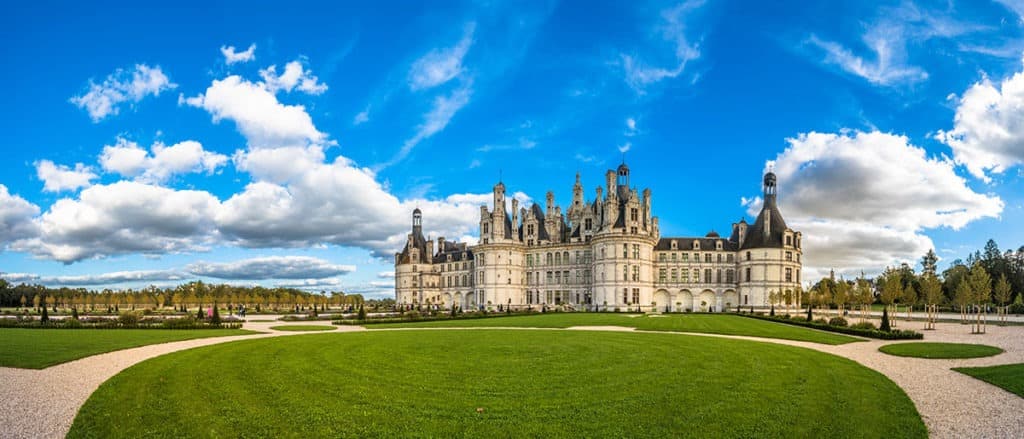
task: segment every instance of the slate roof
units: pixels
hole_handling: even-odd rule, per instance
[[[655,251],[671,251],[671,241],[675,240],[677,243],[677,251],[693,251],[692,244],[695,239],[700,242],[700,251],[715,250],[717,242],[723,242],[722,250],[729,251],[735,251],[740,248],[737,242],[719,238],[697,237],[661,237],[655,247]]]
[[[783,247],[784,237],[783,239],[784,231],[788,228],[779,210],[773,197],[769,197],[765,202],[762,209],[753,225],[748,229],[743,243],[740,249],[757,248],[779,248]],[[770,217],[770,234],[766,237],[764,233],[766,216]]]

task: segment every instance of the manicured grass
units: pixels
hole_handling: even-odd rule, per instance
[[[956,359],[985,357],[999,354],[1004,351],[997,347],[974,344],[944,343],[923,342],[919,343],[900,343],[884,345],[878,349],[884,353],[897,356],[936,359]]]
[[[927,437],[926,429],[909,397],[886,377],[850,360],[802,348],[740,340],[647,333],[494,330],[490,331],[381,331],[241,341],[173,353],[137,364],[104,383],[88,400],[75,418],[68,437],[179,437],[186,436],[291,437]]]
[[[300,332],[307,331],[331,331],[337,328],[333,326],[313,325],[284,325],[280,326],[273,326],[268,329],[280,331],[296,331]]]
[[[860,341],[858,338],[760,320],[750,319],[727,314],[669,314],[658,316],[647,316],[635,314],[601,313],[549,313],[534,315],[472,319],[366,325],[367,329],[406,327],[520,327],[565,328],[573,326],[621,326],[654,331],[691,332],[737,335],[805,341],[834,345]]]
[[[956,371],[973,377],[994,385],[1024,398],[1024,363],[1021,364],[1013,364],[983,367],[970,367],[952,368]]]
[[[242,335],[256,333],[251,331],[228,329],[176,330],[150,329],[38,329],[0,328],[0,367],[10,367],[39,369],[89,356],[112,351],[166,342],[233,335]]]

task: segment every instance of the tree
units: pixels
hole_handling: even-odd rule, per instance
[[[897,298],[902,295],[903,289],[900,277],[894,270],[887,269],[883,276],[880,299],[884,306],[882,326],[887,327],[891,327],[891,322],[888,321],[888,309],[892,307]]]
[[[221,320],[216,302],[214,302],[213,305],[213,311],[212,315],[211,322],[214,325],[218,325],[218,327],[221,323]]]
[[[843,315],[844,307],[848,300],[849,285],[842,278],[839,281],[834,283],[833,302],[837,307],[837,315]]]
[[[357,319],[361,321],[365,321],[366,319],[366,313],[364,309],[364,307],[362,303],[360,303],[359,306],[358,312]]]
[[[891,331],[889,315],[888,314],[889,307],[887,306],[883,308],[883,312],[879,329],[887,332]]]
[[[868,311],[874,299],[871,283],[864,279],[863,275],[857,280],[856,287],[856,294],[859,300],[858,301],[861,307],[861,316],[862,320],[866,320],[868,316]]]
[[[925,329],[935,329],[935,323],[937,311],[937,305],[941,302],[943,297],[941,284],[934,273],[924,272],[920,281],[922,298],[926,306],[927,318]]]
[[[996,284],[994,290],[994,300],[999,306],[999,317],[1001,322],[1005,323],[1007,307],[1006,304],[1010,302],[1012,294],[1011,286],[1005,275],[1000,275],[999,279]]]
[[[41,323],[45,324],[49,322],[49,318],[47,308],[45,302],[45,295],[43,298],[44,303],[42,308],[40,320]]]
[[[908,323],[911,319],[911,314],[913,306],[917,304],[918,300],[918,296],[912,284],[908,283],[903,289],[903,291],[900,300],[907,308],[907,314],[906,316]]]
[[[933,249],[929,249],[927,253],[923,256],[921,260],[922,270],[922,275],[927,274],[936,275],[936,273],[938,258],[936,254]]]
[[[954,303],[959,309],[961,316],[961,324],[967,324],[967,308],[971,300],[972,293],[968,282],[961,282],[956,289],[954,297]]]
[[[972,333],[984,333],[986,328],[983,319],[983,313],[985,305],[987,305],[991,299],[992,288],[991,285],[991,277],[980,262],[976,262],[972,267],[967,283],[969,285],[970,299],[970,303],[974,303],[976,315],[974,327],[972,329]]]

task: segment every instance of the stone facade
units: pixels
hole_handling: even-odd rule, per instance
[[[752,225],[743,219],[732,225],[732,234],[724,238],[713,231],[702,237],[661,237],[657,217],[652,215],[652,192],[630,187],[630,169],[624,163],[615,170],[607,170],[604,187],[596,187],[596,200],[587,202],[577,173],[572,202],[566,213],[554,203],[554,194],[548,191],[543,209],[538,203],[522,209],[514,198],[508,211],[503,182],[494,186],[492,207],[481,206],[479,244],[471,246],[438,238],[436,244],[422,235],[422,214],[418,208],[413,213],[413,226],[404,249],[395,255],[396,302],[400,305],[449,309],[453,305],[466,309],[536,308],[559,306],[575,310],[716,311],[738,307],[768,308],[770,292],[796,292],[801,280],[802,234],[787,227],[776,204],[776,176],[769,172],[764,177],[764,206]]]

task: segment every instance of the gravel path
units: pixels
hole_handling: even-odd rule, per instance
[[[848,358],[884,374],[902,388],[915,404],[933,438],[1024,438],[1024,399],[989,384],[951,370],[952,367],[1024,363],[1024,327],[1002,327],[990,325],[986,335],[971,335],[969,326],[939,323],[935,331],[924,331],[927,341],[987,344],[1003,348],[1006,352],[992,357],[958,360],[932,360],[891,356],[877,351],[881,345],[900,342],[874,340],[835,346],[807,342],[740,336],[692,333],[671,333],[689,335],[743,339],[804,347]],[[143,360],[180,350],[238,340],[282,336],[297,336],[304,333],[272,331],[268,328],[282,322],[246,323],[245,328],[267,332],[263,334],[192,340],[153,345],[102,354],[39,370],[0,368],[0,438],[64,437],[78,410],[99,385],[120,371]],[[901,329],[923,330],[923,322],[900,322]],[[620,327],[572,327],[576,330],[634,330]],[[337,331],[362,331],[363,327],[341,326]],[[291,324],[323,325],[323,322],[287,322]],[[538,329],[534,328],[459,328],[464,329]]]
[[[296,336],[317,332],[286,332],[269,330],[270,326],[284,324],[279,322],[246,323],[243,328],[264,332],[260,334],[208,338],[150,345],[96,355],[38,370],[10,368],[0,368],[0,438],[61,438],[66,435],[78,410],[92,393],[104,382],[126,368],[147,359],[182,350],[232,341],[281,336]],[[287,325],[320,324],[324,322],[288,322]],[[364,330],[360,327],[339,327],[338,331]]]

